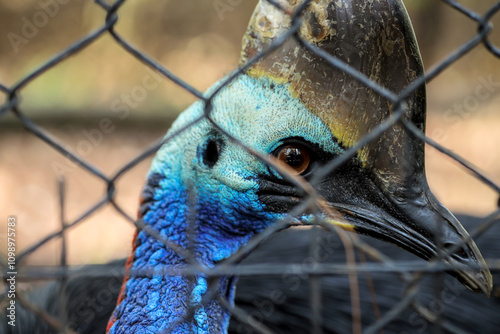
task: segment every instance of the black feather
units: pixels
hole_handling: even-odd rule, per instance
[[[62,310],[58,301],[60,283],[54,282],[29,292],[29,299],[49,313],[57,317],[63,314],[72,329],[81,334],[105,333],[106,324],[114,308],[120,287],[125,260],[118,260],[107,264],[104,277],[99,277],[92,267],[82,269],[82,275],[69,279],[65,292],[65,306]],[[307,333],[312,329],[309,297],[310,285],[306,275],[302,275],[298,274],[285,274],[277,276],[255,276],[239,277],[235,303],[251,315],[254,322],[261,322],[277,333]],[[493,295],[490,299],[481,294],[470,292],[449,275],[444,277],[444,285],[437,295],[442,297],[436,299],[436,280],[431,276],[421,282],[417,299],[422,305],[438,311],[444,319],[465,332],[476,333],[487,333],[500,327],[500,278],[498,272],[493,272],[495,285]],[[268,263],[297,264],[296,268],[309,265],[310,255],[314,254],[319,262],[345,263],[345,252],[338,238],[304,229],[283,231],[274,236],[251,254],[243,263],[250,264]],[[322,304],[322,325],[324,333],[352,333],[352,323],[349,281],[345,275],[321,277],[320,281]],[[405,285],[395,273],[371,274],[378,307],[383,316],[403,298]],[[0,333],[24,333],[37,334],[56,333],[45,322],[18,305],[16,316],[16,327],[7,326],[5,314],[1,316]],[[385,328],[385,333],[425,333],[432,332],[433,325],[425,320],[412,309],[407,309]],[[372,298],[365,274],[359,274],[360,297],[363,329],[376,321]],[[498,240],[499,224],[475,241],[486,258],[498,258],[500,254],[500,244]],[[367,237],[363,240],[375,247],[395,261],[423,261],[410,254],[395,247]],[[232,319],[229,333],[257,333],[244,323]],[[460,220],[469,231],[480,225],[480,219],[461,215]],[[311,239],[316,248],[311,251]]]

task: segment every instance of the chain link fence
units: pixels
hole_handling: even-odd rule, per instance
[[[129,215],[116,201],[116,183],[140,163],[155,154],[160,147],[180,133],[203,120],[209,120],[221,133],[283,174],[287,172],[237,139],[210,118],[212,101],[223,88],[257,62],[281,47],[287,39],[299,39],[299,43],[305,43],[297,33],[301,29],[300,13],[286,13],[294,18],[291,29],[282,37],[275,40],[269,49],[258,54],[234,71],[213,94],[204,94],[174,74],[160,63],[132,45],[114,29],[119,19],[118,12],[125,0],[109,3],[103,0],[93,0],[107,14],[102,26],[58,53],[10,87],[0,82],[0,89],[6,100],[0,107],[0,118],[10,114],[30,133],[59,153],[87,171],[106,186],[106,194],[74,220],[68,221],[64,214],[66,198],[64,179],[60,179],[60,230],[42,237],[37,242],[15,254],[16,282],[34,282],[50,279],[60,282],[47,290],[55,295],[50,309],[40,305],[24,291],[15,291],[16,301],[38,324],[42,323],[54,332],[77,333],[113,308],[124,273],[123,262],[117,262],[112,265],[92,265],[83,269],[67,265],[67,231],[85,223],[89,216],[104,207],[110,206],[139,229],[144,229],[167,246],[190,259],[194,259],[189,249],[182,249],[170,240],[166,240],[139,220]],[[315,260],[312,264],[282,262],[271,265],[251,262],[237,265],[251,251],[258,253],[262,243],[290,224],[290,220],[278,222],[255,237],[239,251],[219,266],[205,273],[213,277],[236,274],[242,277],[238,287],[250,279],[254,279],[255,290],[241,290],[249,295],[246,304],[231,306],[226,299],[220,301],[230,310],[235,331],[243,333],[275,333],[280,331],[267,323],[272,314],[294,312],[286,307],[295,303],[301,298],[289,295],[286,301],[283,296],[257,290],[264,287],[266,280],[273,277],[282,282],[292,281],[307,288],[302,298],[307,315],[302,318],[314,333],[320,333],[329,316],[329,309],[337,307],[326,300],[325,286],[335,279],[344,283],[343,292],[347,296],[342,307],[346,310],[348,322],[342,326],[339,319],[338,332],[344,328],[355,333],[392,332],[389,325],[410,314],[405,328],[399,332],[422,333],[435,329],[437,333],[445,331],[464,333],[469,331],[450,321],[443,313],[419,301],[419,284],[430,277],[433,287],[428,293],[433,304],[454,304],[460,310],[455,298],[446,298],[443,293],[449,277],[444,275],[450,268],[438,260],[412,266],[410,262],[397,262],[397,254],[393,259],[377,250],[385,247],[378,244],[374,247],[368,239],[350,237],[322,221],[317,223],[333,235],[326,237],[313,228],[307,240],[312,253],[316,247],[337,250],[341,257],[333,262]],[[51,136],[27,115],[20,106],[19,95],[27,85],[74,54],[81,52],[103,35],[109,35],[121,48],[154,71],[204,102],[205,110],[203,117],[149,147],[113,174],[107,175],[98,167],[67,148],[65,143]],[[483,47],[496,57],[500,57],[500,49],[488,39],[494,29],[489,20],[500,10],[500,1],[484,13],[476,13],[457,1],[442,0],[449,8],[477,23],[477,33],[437,65],[415,80],[398,95],[386,89],[341,61],[309,45],[310,50],[326,60],[332,66],[354,78],[388,100],[397,112],[341,155],[324,166],[320,173],[327,176],[357,154],[358,150],[376,139],[394,124],[401,124],[416,138],[451,158],[500,196],[500,186],[475,168],[471,163],[424,135],[415,125],[404,118],[404,108],[399,108],[412,93],[438,76],[474,49]],[[94,291],[94,296],[106,301],[107,307],[94,307],[91,313],[85,313],[80,306],[78,315],[65,314],[65,307],[78,301],[68,301],[64,295],[69,284],[97,278],[106,280],[111,285]],[[23,260],[53,240],[62,240],[59,266],[42,268],[23,264]],[[374,291],[378,289],[377,273],[394,273],[404,292],[398,299],[393,290],[393,299],[388,301]],[[290,213],[291,217],[297,216],[307,208],[322,206],[315,184],[289,174],[289,179],[299,185],[309,195],[305,201]],[[474,239],[489,233],[498,223],[500,212],[499,208],[483,219],[475,221],[470,235]],[[9,307],[11,287],[10,281],[9,256],[0,258],[5,285],[0,296],[1,305]],[[488,253],[484,251],[494,277],[500,269],[500,253]],[[367,325],[361,314],[366,308],[363,303],[366,299],[374,314],[374,321]],[[499,303],[489,302],[490,311],[500,311]],[[266,0],[271,4],[286,12],[278,1]],[[365,275],[370,272],[374,275],[366,281]],[[454,250],[442,249],[444,255]],[[309,1],[305,1],[300,10],[304,9]],[[324,278],[333,279],[321,283]],[[368,290],[368,296],[360,294]],[[340,317],[338,310],[332,313]]]

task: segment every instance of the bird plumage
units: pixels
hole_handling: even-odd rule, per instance
[[[70,328],[81,334],[93,334],[104,333],[109,318],[114,309],[119,292],[125,260],[117,260],[103,266],[84,268],[68,281],[64,291],[64,303],[59,298],[60,283],[54,282],[33,290],[28,294],[28,298],[42,309],[57,317],[66,318]],[[234,303],[243,309],[257,321],[278,333],[306,333],[311,329],[310,288],[308,279],[305,275],[285,273],[280,275],[243,276],[238,279]],[[468,290],[451,277],[445,277],[443,286],[436,298],[435,277],[430,275],[419,283],[418,301],[466,333],[487,333],[500,326],[500,272],[494,272],[495,282],[493,293],[490,300]],[[278,233],[250,254],[240,265],[274,264],[279,265],[294,264],[294,268],[303,266],[310,254],[311,238],[321,247],[322,253],[320,258],[322,263],[345,264],[345,251],[339,239],[334,234],[319,234],[323,241],[317,241],[312,231],[292,229]],[[352,313],[348,277],[344,275],[328,275],[321,278],[322,308],[322,322],[324,333],[352,333]],[[390,273],[371,273],[377,304],[382,316],[401,300],[405,286],[398,275]],[[2,316],[0,332],[8,334],[53,334],[57,333],[47,323],[22,307],[17,307],[18,327],[9,327]],[[436,326],[423,319],[410,307],[402,313],[386,327],[386,332],[430,333]],[[360,274],[359,279],[362,322],[364,330],[376,321],[371,292],[365,276]],[[416,257],[389,244],[364,236],[362,240],[389,256],[397,263],[418,262]],[[496,258],[500,252],[500,245],[497,241],[500,225],[496,224],[489,232],[476,240],[486,258]],[[231,319],[228,333],[257,333],[247,325],[235,319]],[[481,223],[482,219],[468,216],[457,216],[468,230],[473,230]]]

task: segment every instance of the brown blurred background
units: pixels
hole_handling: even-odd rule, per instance
[[[21,110],[49,133],[109,176],[162,136],[168,128],[171,120],[195,99],[187,92],[166,80],[152,75],[149,69],[126,52],[109,35],[104,35],[83,50],[29,83],[21,92]],[[123,37],[199,90],[204,90],[237,66],[242,36],[257,0],[238,1],[216,0],[205,1],[195,0],[128,0],[120,10],[116,29]],[[57,182],[58,176],[64,175],[66,183],[66,217],[69,223],[105,195],[105,184],[88,172],[76,167],[46,144],[24,130],[17,119],[9,115],[0,119],[0,234],[1,254],[5,254],[4,242],[8,215],[18,216],[18,246],[21,250],[60,227]],[[500,61],[480,45],[428,84],[429,106],[427,134],[470,161],[496,182],[500,184]],[[103,24],[106,13],[90,0],[0,0],[0,83],[11,86],[60,51]],[[411,0],[406,3],[415,27],[427,70],[433,67],[477,33],[477,24],[440,1]],[[68,232],[70,262],[76,264],[105,261],[128,254],[133,231],[131,225],[108,205]],[[495,210],[498,197],[492,191],[467,173],[454,162],[431,149],[427,153],[427,172],[431,187],[440,200],[454,212],[485,215]],[[150,160],[146,159],[118,181],[117,201],[131,216],[135,216],[139,195]],[[59,258],[60,240],[54,240],[28,258],[26,264],[56,264]],[[484,13],[497,0],[465,1],[461,3],[479,13]],[[491,40],[500,45],[500,30],[491,33]],[[109,120],[103,129],[100,123],[104,118]],[[500,23],[500,13],[492,21]]]

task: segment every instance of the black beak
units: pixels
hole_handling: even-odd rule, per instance
[[[343,171],[323,183],[319,190],[324,189],[322,193],[327,202],[327,206],[333,208],[336,214],[332,216],[330,210],[326,210],[325,215],[330,222],[339,225],[345,229],[370,236],[396,245],[426,260],[431,260],[441,255],[444,262],[450,265],[449,273],[457,278],[464,285],[474,292],[482,292],[489,296],[492,289],[492,276],[483,257],[474,242],[458,220],[445,207],[441,205],[431,192],[424,177],[418,178],[416,183],[396,193],[374,183],[368,175],[363,173],[346,171],[347,167]]]

